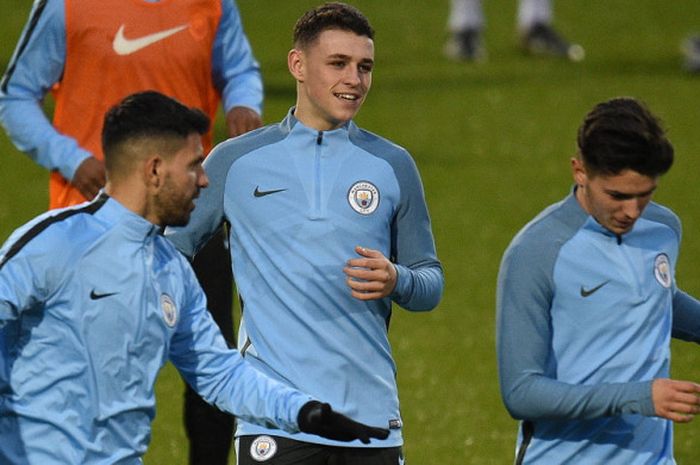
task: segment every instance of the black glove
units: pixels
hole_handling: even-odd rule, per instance
[[[366,425],[355,421],[343,415],[332,410],[329,404],[316,401],[310,401],[303,405],[299,412],[298,419],[299,429],[303,432],[313,434],[334,440],[347,442],[359,439],[362,443],[366,444],[370,443],[370,438],[386,439],[389,434],[389,430],[384,428],[372,427]]]

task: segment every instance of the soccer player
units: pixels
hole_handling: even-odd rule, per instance
[[[578,132],[578,153],[571,161],[575,186],[568,197],[544,210],[519,232],[505,252],[499,273],[497,300],[497,346],[501,391],[505,405],[512,416],[520,420],[516,464],[604,464],[609,465],[674,464],[672,441],[673,422],[689,422],[700,410],[700,384],[669,379],[670,337],[700,343],[700,302],[679,289],[675,277],[681,234],[680,221],[672,211],[651,201],[661,176],[671,168],[674,150],[658,120],[645,106],[633,98],[617,98],[597,104],[584,120]]]
[[[185,378],[207,401],[250,422],[292,432],[303,431],[343,441],[386,438],[389,430],[367,427],[333,411],[328,406],[261,374],[227,345],[205,308],[206,300],[187,261],[161,233],[164,226],[187,224],[197,193],[209,183],[201,165],[203,154],[201,139],[210,121],[201,111],[188,108],[157,92],[144,92],[128,97],[105,116],[103,136],[107,178],[105,190],[93,202],[45,213],[14,232],[0,251],[0,463],[14,465],[140,463],[150,438],[150,425],[155,413],[154,384],[160,369],[169,358]]]
[[[689,72],[693,74],[700,74],[700,34],[694,34],[686,38],[681,45],[681,49],[684,59],[684,68]]]
[[[356,126],[352,119],[360,109],[370,88],[374,63],[374,32],[365,16],[355,8],[342,3],[327,3],[304,13],[294,28],[294,48],[288,53],[288,67],[296,82],[297,102],[283,121],[217,145],[204,166],[211,183],[198,200],[190,225],[165,231],[183,253],[191,257],[224,220],[231,223],[230,237],[233,268],[243,306],[238,345],[245,359],[267,374],[328,401],[341,412],[368,423],[388,427],[392,432],[387,440],[366,445],[357,442],[347,445],[305,434],[276,431],[240,418],[236,432],[238,465],[254,464],[261,460],[259,444],[276,452],[270,463],[316,465],[335,463],[372,465],[401,463],[402,426],[396,382],[396,370],[387,335],[392,301],[409,310],[430,310],[438,304],[443,288],[443,272],[436,253],[421,182],[414,161],[404,149]]]
[[[228,135],[235,136],[261,126],[262,84],[258,66],[246,37],[238,10],[233,0],[71,0],[36,0],[29,19],[0,86],[0,121],[15,145],[37,163],[51,171],[49,186],[49,208],[59,208],[77,204],[94,197],[104,183],[104,168],[100,140],[102,118],[109,108],[131,93],[153,89],[200,109],[213,121],[221,101],[225,110]],[[233,437],[234,419],[203,403],[190,388],[185,393],[185,423],[190,443],[190,465],[222,465],[227,463]],[[218,232],[192,265],[207,295],[209,308],[228,343],[235,346],[232,310],[232,279],[217,281],[216,276],[231,274],[224,232]],[[41,102],[50,89],[56,102],[52,125],[41,109]],[[205,154],[211,149],[213,135],[211,129],[204,135]]]
[[[572,61],[581,61],[585,55],[585,51],[580,45],[569,42],[552,27],[553,17],[551,0],[518,0],[518,30],[523,50],[534,55],[543,55],[566,58]],[[451,35],[445,46],[445,53],[450,59],[470,61],[479,61],[485,58],[486,51],[482,43],[482,38],[485,22],[481,0],[451,0],[448,22],[448,28]]]

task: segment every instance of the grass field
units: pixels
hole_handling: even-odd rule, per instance
[[[650,0],[572,0],[556,2],[556,26],[586,47],[587,59],[579,64],[525,57],[515,47],[515,1],[495,0],[484,2],[489,23],[485,38],[490,60],[478,65],[447,62],[442,56],[448,1],[354,1],[369,16],[377,30],[375,84],[357,122],[409,148],[420,167],[430,207],[439,254],[445,267],[446,285],[443,303],[431,314],[411,314],[396,308],[390,332],[396,358],[405,429],[407,463],[414,465],[511,464],[517,423],[503,409],[498,392],[494,343],[495,282],[500,256],[515,232],[545,206],[563,197],[570,187],[569,160],[575,149],[575,133],[583,115],[597,102],[619,94],[639,97],[664,119],[677,152],[677,163],[661,183],[655,199],[673,208],[684,221],[684,243],[678,270],[679,285],[700,296],[700,217],[697,178],[700,168],[700,77],[687,76],[680,67],[679,43],[685,35],[700,28],[700,1],[661,2]],[[238,0],[246,29],[263,71],[266,86],[265,121],[278,121],[294,101],[294,88],[285,66],[293,21],[316,1]],[[13,229],[46,208],[46,173],[12,147],[3,132],[0,136],[0,239],[4,240]],[[172,367],[166,367],[158,385],[158,413],[146,464],[185,465],[187,446],[181,426],[182,384]],[[0,18],[0,68],[5,68],[30,8],[29,0],[3,0],[3,14]],[[700,381],[700,347],[674,343],[673,376]],[[681,465],[698,464],[699,423],[676,426],[676,458]]]

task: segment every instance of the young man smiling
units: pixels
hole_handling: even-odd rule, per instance
[[[673,464],[672,422],[689,422],[700,410],[700,384],[669,379],[670,337],[700,343],[700,302],[677,288],[674,269],[677,264],[681,234],[680,220],[669,210],[651,201],[659,179],[673,164],[673,149],[658,121],[642,104],[632,98],[617,98],[598,104],[587,116],[578,132],[578,154],[572,161],[575,188],[567,198],[543,211],[516,236],[504,255],[499,274],[497,301],[497,344],[501,391],[506,406],[513,417],[521,420],[516,464],[537,464],[604,463],[608,465]]]
[[[387,337],[392,301],[410,310],[430,310],[438,304],[443,288],[443,272],[436,255],[430,222],[417,169],[409,154],[399,146],[357,127],[352,121],[370,90],[374,58],[373,31],[365,17],[356,9],[343,3],[327,3],[304,14],[294,28],[294,47],[288,54],[288,68],[296,81],[297,103],[282,122],[216,146],[205,166],[211,185],[203,192],[189,226],[168,231],[168,235],[183,252],[191,257],[224,220],[231,223],[230,239],[234,271],[243,307],[239,346],[246,359],[267,374],[329,401],[335,408],[368,423],[391,429],[389,439],[365,445],[356,442],[348,445],[307,435],[279,432],[241,420],[238,426],[237,456],[239,465],[258,463],[320,465],[339,463],[351,465],[395,465],[402,462],[402,427],[396,383],[396,369]]]

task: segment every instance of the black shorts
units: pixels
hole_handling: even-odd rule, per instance
[[[309,443],[270,435],[261,435],[257,436],[242,436],[236,439],[236,449],[237,465],[379,465],[405,465],[401,447],[380,448],[366,447],[340,447]]]

